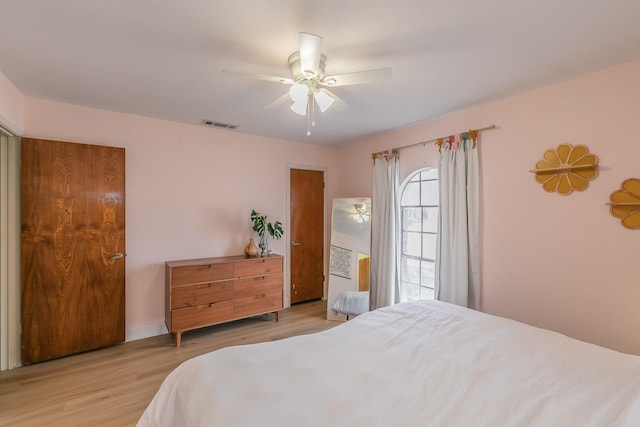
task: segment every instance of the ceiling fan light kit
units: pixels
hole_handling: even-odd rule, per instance
[[[289,93],[291,99],[294,103],[289,108],[295,113],[304,116],[307,112],[309,91],[309,87],[303,84],[296,83],[291,86]]]
[[[364,204],[354,204],[355,212],[352,216],[352,217],[357,223],[362,224],[367,221],[368,221],[370,217],[370,213],[367,206]]]
[[[334,98],[325,91],[319,88],[314,95],[314,99],[320,108],[321,112],[324,112],[330,108],[335,102],[335,98]]]

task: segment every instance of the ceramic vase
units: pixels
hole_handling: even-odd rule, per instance
[[[257,256],[258,252],[258,248],[255,244],[253,240],[253,238],[250,238],[249,242],[245,248],[244,251],[245,254],[250,257],[254,257]]]

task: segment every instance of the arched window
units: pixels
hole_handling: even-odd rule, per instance
[[[438,172],[436,168],[429,167],[415,171],[406,179],[401,188],[401,231],[402,235],[401,254],[400,288],[401,300],[406,301],[434,298],[435,263],[439,205]]]

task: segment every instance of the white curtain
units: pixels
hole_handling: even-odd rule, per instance
[[[478,150],[474,142],[467,137],[458,143],[446,143],[441,146],[441,155],[439,167],[440,208],[435,276],[435,299],[475,309],[479,309],[478,267],[479,183]]]
[[[370,306],[371,310],[393,304],[399,301],[398,259],[399,217],[399,197],[398,156],[396,152],[387,157],[378,156],[374,161],[371,227],[371,265]]]

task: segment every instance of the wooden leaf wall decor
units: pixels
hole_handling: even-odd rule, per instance
[[[536,163],[536,169],[529,171],[536,174],[535,178],[537,182],[541,183],[544,190],[548,192],[556,192],[562,195],[569,195],[573,190],[580,191],[585,190],[588,186],[589,181],[596,178],[598,174],[598,156],[589,153],[589,149],[585,146],[580,145],[575,146],[568,144],[562,144],[556,149],[547,150],[544,154],[543,159]]]
[[[611,193],[610,197],[611,203],[610,213],[615,217],[620,218],[623,226],[629,229],[640,229],[640,179],[631,178],[622,182],[621,189]]]

